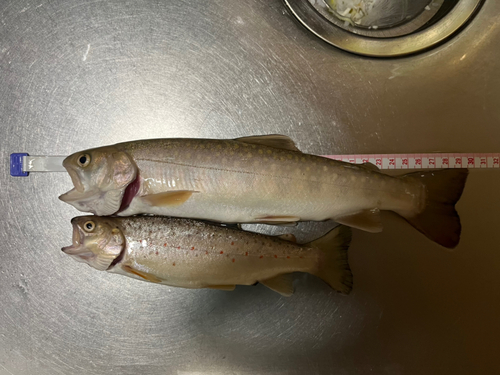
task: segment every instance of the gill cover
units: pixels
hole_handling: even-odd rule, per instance
[[[75,188],[60,196],[59,199],[72,205],[79,210],[85,212],[91,212],[97,215],[105,216],[114,214],[119,210],[126,187],[137,178],[137,167],[132,159],[126,152],[120,151],[113,146],[109,146],[80,152],[70,155],[62,163],[68,172]]]

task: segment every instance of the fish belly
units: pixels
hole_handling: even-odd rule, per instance
[[[311,272],[316,268],[319,255],[312,251],[302,256],[291,256],[277,249],[275,254],[264,254],[256,252],[247,252],[241,253],[237,251],[217,252],[205,250],[205,248],[201,247],[195,250],[183,249],[172,251],[168,254],[150,255],[145,257],[140,253],[129,253],[120,266],[112,271],[118,273],[139,279],[147,280],[152,277],[157,279],[159,283],[177,287],[192,288],[202,288],[214,285],[251,285],[261,280],[266,280],[279,275],[294,272]],[[137,272],[131,273],[125,269],[123,264]]]

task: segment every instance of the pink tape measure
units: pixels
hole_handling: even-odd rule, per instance
[[[323,155],[323,157],[346,162],[359,164],[369,162],[375,165],[381,169],[433,169],[462,168],[477,169],[500,168],[500,153],[430,153],[428,154],[376,154],[354,155]]]

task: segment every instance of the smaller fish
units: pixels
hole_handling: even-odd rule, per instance
[[[344,226],[337,227],[319,239],[303,245],[297,244],[293,235],[274,237],[215,225],[195,220],[160,217],[115,217],[81,216],[72,219],[73,231],[73,245],[61,249],[64,253],[99,270],[123,275],[144,281],[186,288],[206,288],[232,290],[238,285],[252,285],[258,282],[285,296],[290,296],[293,292],[291,272],[306,272],[319,277],[337,291],[348,295],[352,287],[352,275],[348,263],[347,250],[351,240],[351,229]]]

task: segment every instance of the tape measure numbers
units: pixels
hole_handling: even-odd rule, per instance
[[[455,168],[467,168],[471,169],[492,168],[500,168],[500,153],[431,153],[429,154],[377,154],[355,155],[323,155],[323,157],[346,162],[359,164],[369,162],[375,165],[381,169],[432,169]]]

